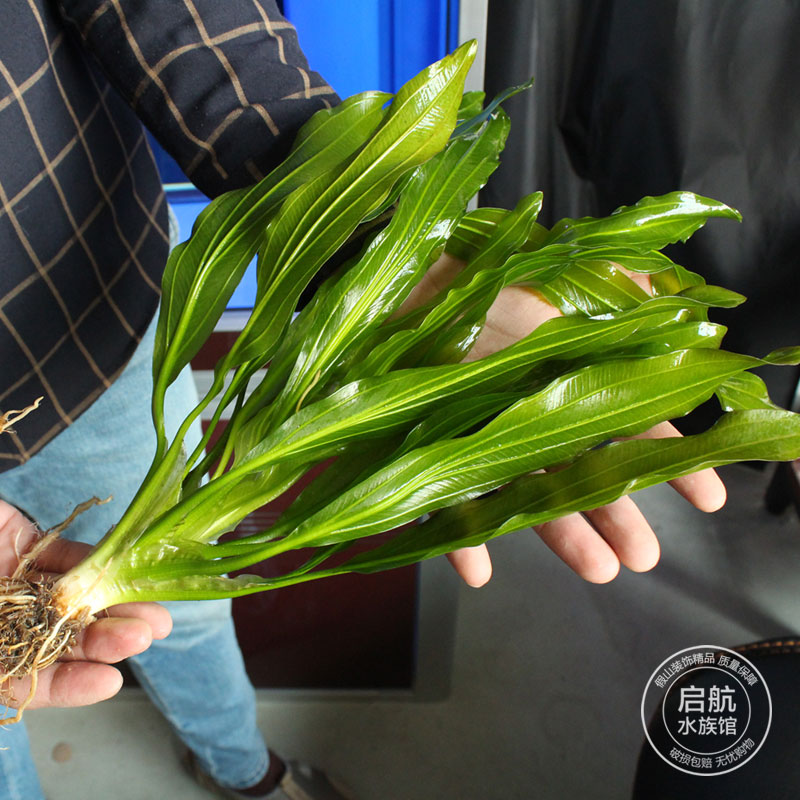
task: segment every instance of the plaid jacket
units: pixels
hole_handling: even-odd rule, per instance
[[[334,93],[315,72],[310,72],[291,25],[278,13],[274,0],[13,0],[0,6],[0,410],[20,409],[42,395],[45,401],[12,434],[0,436],[0,472],[25,461],[85,410],[121,372],[154,314],[168,243],[165,197],[141,123],[145,124],[201,190],[210,196],[256,181],[286,152],[298,127],[316,110],[337,101]]]

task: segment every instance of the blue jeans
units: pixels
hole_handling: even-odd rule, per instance
[[[268,752],[256,725],[254,691],[247,677],[233,628],[230,600],[165,603],[175,620],[172,634],[129,662],[144,689],[173,726],[183,742],[195,752],[201,765],[223,785],[240,788],[256,784],[268,769]],[[26,463],[0,475],[0,497],[25,511],[45,529],[65,519],[76,504],[93,496],[115,498],[110,503],[90,509],[78,517],[63,536],[95,544],[127,507],[148,468],[155,448],[155,436],[150,418],[151,366],[155,321],[120,378],[73,424]],[[43,797],[22,722],[0,730],[0,795],[3,800],[38,800]],[[188,369],[180,376],[167,395],[167,429],[173,433],[197,401],[194,385]],[[195,444],[200,438],[199,424],[193,433]]]

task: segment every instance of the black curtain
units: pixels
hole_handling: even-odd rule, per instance
[[[800,4],[797,0],[514,0],[490,0],[486,73],[487,95],[535,75],[533,89],[506,102],[513,126],[501,167],[481,194],[481,205],[512,207],[520,196],[539,189],[545,193],[544,225],[564,216],[603,215],[643,197],[685,188],[727,203],[743,212],[744,224],[714,219],[687,243],[669,249],[672,259],[749,298],[741,308],[714,314],[714,319],[732,326],[725,347],[759,356],[778,346],[800,343]],[[790,368],[762,370],[777,403],[789,404],[799,373]]]

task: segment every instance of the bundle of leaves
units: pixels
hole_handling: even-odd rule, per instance
[[[800,457],[800,417],[775,407],[753,369],[767,363],[798,363],[800,348],[785,348],[761,359],[720,349],[724,327],[709,321],[709,309],[739,304],[742,296],[706,282],[659,251],[668,244],[687,238],[713,216],[739,220],[736,210],[686,191],[641,200],[604,218],[563,219],[549,230],[536,222],[542,199],[538,192],[522,199],[514,210],[467,207],[496,166],[510,126],[499,97],[484,107],[481,93],[462,93],[475,48],[470,42],[414,78],[393,97],[369,91],[315,115],[302,129],[288,157],[258,185],[220,196],[199,216],[190,239],[173,251],[165,273],[154,359],[153,417],[159,441],[152,467],[130,507],[91,555],[57,582],[51,601],[66,620],[124,601],[215,598],[240,595],[345,572],[370,572],[408,564],[614,500],[637,489],[731,461]],[[173,438],[166,435],[163,414],[166,390],[208,339],[249,262],[258,254],[256,305],[234,344],[216,366],[212,387]],[[561,312],[520,340],[480,359],[468,359],[498,293],[512,284],[536,293]],[[716,394],[725,413],[709,431],[689,438],[608,442],[644,432],[658,422],[684,415]],[[317,465],[330,463],[299,495],[271,528],[236,539],[225,538],[249,513],[282,494]],[[422,302],[408,299],[443,253],[461,264],[451,283]],[[271,578],[229,574],[293,549],[307,553],[302,565]],[[215,408],[202,444],[189,452],[183,443],[196,418]],[[298,314],[298,299],[310,285],[317,290]],[[339,266],[322,281],[319,273],[337,257]]]

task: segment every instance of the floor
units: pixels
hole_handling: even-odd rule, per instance
[[[793,512],[774,518],[760,509],[768,475],[742,466],[723,470],[731,500],[722,512],[708,516],[687,507],[666,486],[640,493],[640,503],[661,537],[663,560],[651,574],[626,573],[607,586],[591,586],[574,577],[529,531],[512,535],[494,543],[495,577],[483,590],[460,589],[451,693],[435,702],[357,697],[315,698],[261,693],[259,718],[272,746],[282,753],[311,760],[343,776],[363,800],[553,800],[577,797],[614,800],[627,798],[642,737],[638,704],[651,670],[672,653],[695,644],[732,645],[800,631],[800,592],[796,591],[800,560],[800,522]],[[125,689],[119,698],[91,709],[33,711],[26,716],[48,800],[111,798],[115,800],[201,800],[209,796],[181,774],[175,760],[169,731],[137,689]]]

